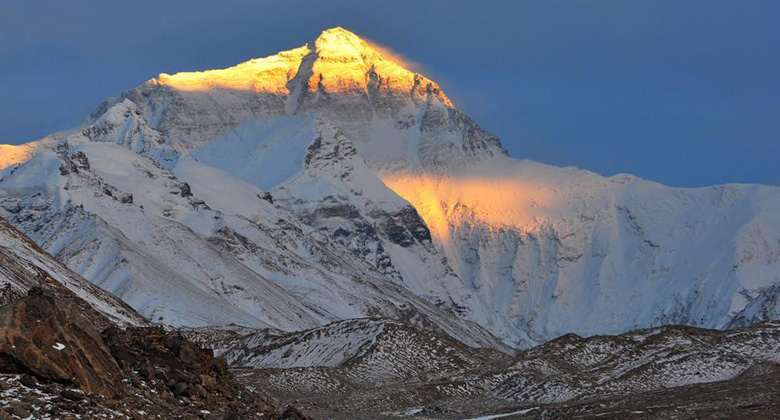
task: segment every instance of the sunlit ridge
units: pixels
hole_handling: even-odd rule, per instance
[[[40,146],[38,143],[34,142],[20,145],[0,145],[0,170],[4,169],[10,166],[23,163],[32,157],[34,153]]]
[[[215,89],[222,89],[263,94],[290,95],[293,88],[290,83],[300,73],[301,85],[310,92],[341,93],[350,92],[364,94],[370,83],[375,83],[376,87],[408,96],[414,89],[423,89],[433,82],[412,70],[420,66],[383,47],[365,41],[353,33],[342,28],[335,28],[323,31],[316,40],[301,47],[263,58],[253,59],[230,68],[192,72],[182,72],[171,75],[163,73],[148,82],[153,85],[165,86],[184,92],[206,92]],[[443,103],[452,106],[451,101],[436,87],[436,94]]]

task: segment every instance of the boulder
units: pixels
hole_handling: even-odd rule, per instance
[[[285,411],[282,415],[280,419],[283,420],[313,420],[310,416],[294,407],[290,406]]]

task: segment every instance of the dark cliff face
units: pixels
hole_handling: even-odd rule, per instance
[[[428,246],[431,242],[431,233],[427,226],[423,220],[412,206],[408,206],[392,213],[381,211],[372,212],[371,216],[375,219],[379,220],[382,227],[382,231],[390,242],[405,247],[413,246],[416,242]]]
[[[430,231],[427,226],[414,207],[410,206],[404,208],[394,215],[400,220],[414,239],[421,243],[430,243],[432,239]]]

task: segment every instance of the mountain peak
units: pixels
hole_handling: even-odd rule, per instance
[[[353,36],[351,37],[359,38],[355,33],[344,28],[340,26],[339,26],[324,30],[320,35],[320,36],[324,35],[341,34],[348,36]]]
[[[318,60],[343,60],[351,57],[360,60],[365,58],[378,59],[382,59],[381,53],[372,48],[369,44],[354,33],[340,27],[336,27],[322,32],[312,43],[313,50],[317,55]]]
[[[435,97],[446,106],[452,107],[451,102],[434,82],[407,68],[403,60],[385,49],[362,39],[352,32],[338,26],[324,31],[313,41],[301,47],[281,52],[271,56],[253,59],[229,68],[194,72],[184,72],[173,74],[160,74],[158,78],[148,81],[151,86],[166,86],[177,91],[207,92],[216,89],[225,89],[235,92],[246,92],[286,96],[292,100],[286,110],[287,114],[297,111],[302,99],[320,98],[313,93],[328,95],[370,95],[378,90],[394,97],[423,101],[429,96]]]
[[[352,32],[342,27],[335,27],[322,31],[317,38],[315,42],[321,41],[332,42],[346,43],[351,44],[355,44],[366,43],[359,36]]]

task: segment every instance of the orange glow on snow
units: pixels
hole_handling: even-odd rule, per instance
[[[372,49],[376,51],[386,59],[404,68],[412,71],[416,73],[426,73],[427,71],[424,65],[412,60],[393,50],[388,47],[383,46],[365,38],[362,40]]]
[[[4,169],[12,165],[22,163],[30,159],[39,146],[35,143],[27,143],[29,144],[17,145],[0,145],[0,170]]]
[[[163,73],[156,79],[152,79],[148,83],[168,86],[180,91],[197,92],[204,92],[217,88],[242,91],[252,91],[257,93],[284,94],[289,93],[286,86],[287,82],[294,77],[303,57],[310,51],[305,46],[264,58],[250,60],[230,68],[195,72],[182,72],[171,75]]]
[[[450,226],[462,226],[464,221],[481,222],[494,227],[509,226],[527,231],[539,225],[541,219],[545,214],[545,208],[552,206],[553,194],[546,188],[515,179],[497,177],[442,177],[426,174],[394,174],[381,176],[382,181],[395,192],[413,205],[429,227],[433,236],[446,247],[450,245]]]
[[[298,73],[307,78],[305,85],[308,92],[341,93],[347,92],[365,94],[373,72],[382,75],[382,80],[377,81],[380,88],[405,96],[415,93],[424,98],[429,84],[435,86],[436,94],[443,103],[452,107],[451,102],[432,81],[406,68],[419,68],[420,66],[383,47],[365,41],[353,33],[342,28],[333,28],[323,32],[313,43],[268,57],[250,60],[230,68],[197,72],[182,72],[171,75],[163,73],[148,82],[153,85],[166,86],[184,92],[206,92],[216,89],[283,95],[291,94],[288,84]]]

